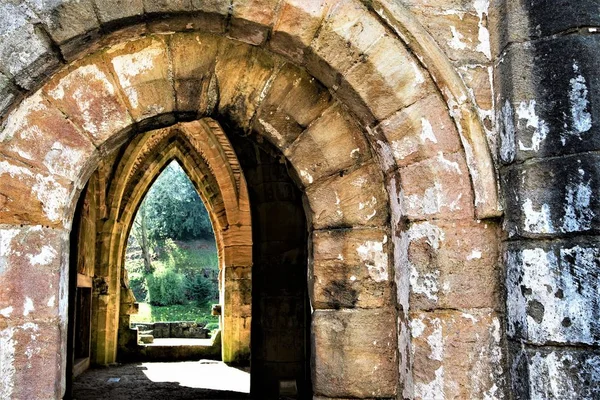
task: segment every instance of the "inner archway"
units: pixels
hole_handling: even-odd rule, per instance
[[[217,315],[211,315],[211,304],[218,304],[218,280],[219,264],[214,234],[208,213],[193,185],[177,161],[173,160],[163,170],[147,192],[136,214],[127,243],[124,266],[126,275],[124,279],[134,294],[138,307],[138,312],[130,317],[132,326],[147,333],[142,339],[154,346],[160,343],[184,343],[186,339],[207,339],[211,336],[216,337],[219,325]]]

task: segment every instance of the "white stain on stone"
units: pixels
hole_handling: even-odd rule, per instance
[[[35,310],[33,302],[31,298],[30,297],[26,297],[23,307],[23,316],[27,316],[28,315],[33,311]]]
[[[526,123],[526,127],[533,128],[533,132],[530,146],[525,146],[519,139],[519,149],[523,151],[539,151],[541,144],[546,138],[549,132],[549,128],[547,123],[541,119],[539,117],[536,113],[536,100],[531,100],[528,102],[521,102],[516,111],[519,121],[524,120]]]
[[[310,173],[306,170],[300,170],[300,176],[306,180],[308,184],[312,184],[313,182],[313,178]]]
[[[466,313],[462,313],[461,316],[466,319],[470,320],[473,324],[477,323],[478,321],[476,317],[470,314]]]
[[[376,210],[373,208],[375,208],[377,203],[377,199],[373,196],[372,195],[371,199],[365,202],[359,202],[358,209],[360,210],[369,209],[369,208],[373,210],[371,213],[365,216],[365,220],[369,220],[373,218],[376,214]]]
[[[29,115],[33,112],[48,109],[43,98],[40,90],[24,100],[19,107],[14,110],[7,118],[4,128],[0,133],[0,142],[8,141],[18,135],[26,139],[34,139],[43,135],[40,129],[36,126],[32,126],[28,125],[29,121]]]
[[[478,26],[479,28],[478,34],[478,38],[479,42],[476,48],[476,50],[482,53],[491,61],[490,35],[486,25],[487,25],[486,20],[488,14],[489,4],[489,0],[475,0],[473,4],[479,18]]]
[[[509,101],[507,100],[502,108],[501,115],[502,128],[500,131],[501,138],[500,155],[502,161],[509,163],[514,161],[516,150],[516,142],[515,135],[516,133],[514,123],[514,114],[513,109]]]
[[[387,242],[387,235],[384,235],[383,241],[366,241],[356,249],[358,255],[365,264],[367,268],[370,278],[377,282],[383,282],[388,280],[388,254],[382,249]]]
[[[565,214],[562,227],[562,232],[572,232],[590,229],[592,221],[595,215],[590,206],[592,195],[591,180],[585,180],[585,171],[579,167],[578,172],[578,177],[568,184],[566,188],[565,206],[564,207]]]
[[[13,338],[14,332],[14,328],[7,328],[0,331],[0,399],[13,399],[14,381],[14,377],[16,372],[15,363],[15,346],[16,342]]]
[[[440,212],[443,207],[446,207],[452,211],[460,210],[459,202],[462,197],[462,193],[457,194],[455,198],[448,199],[447,194],[441,183],[435,182],[433,186],[425,189],[422,196],[417,194],[413,194],[406,197],[406,203],[409,209],[416,210],[428,215],[434,214]]]
[[[471,254],[467,256],[467,260],[481,259],[482,253],[480,250],[476,249],[474,249],[471,253]]]
[[[414,383],[415,398],[419,398],[425,400],[439,400],[444,398],[442,394],[444,393],[444,369],[441,365],[435,372],[435,377],[433,381],[427,383],[417,382]]]
[[[20,229],[0,229],[0,257],[5,257],[11,254],[11,244],[13,239],[20,233]]]
[[[458,32],[455,26],[450,26],[450,29],[452,34],[452,38],[449,42],[448,40],[448,45],[452,48],[456,50],[463,50],[467,48],[467,44],[461,40],[465,38],[464,37],[460,32]]]
[[[12,178],[17,177],[20,181],[22,178],[22,176],[33,176],[33,173],[28,169],[24,167],[14,166],[16,165],[11,164],[6,161],[0,161],[0,175],[8,174]]]
[[[138,108],[138,95],[136,90],[133,86],[132,80],[142,74],[153,69],[156,58],[164,55],[164,50],[160,42],[154,41],[152,45],[136,53],[126,54],[113,58],[112,63],[120,83],[131,103],[132,107]]]
[[[426,326],[422,320],[422,319],[415,318],[411,320],[410,325],[411,331],[411,335],[413,338],[417,338],[421,336],[425,330]]]
[[[358,148],[353,149],[350,153],[350,156],[353,157],[358,157],[360,154],[360,149]]]
[[[272,138],[276,140],[278,144],[282,144],[282,143],[284,139],[283,137],[276,128],[266,121],[260,118],[259,118],[258,122],[262,125],[266,132],[270,134]]]
[[[55,306],[56,296],[51,296],[48,301],[47,304],[48,307],[53,307]]]
[[[413,138],[408,136],[403,138],[400,140],[393,140],[390,144],[391,148],[394,158],[398,160],[402,160],[408,156],[418,151],[419,145]]]
[[[438,162],[442,165],[442,167],[448,171],[452,171],[458,173],[456,174],[462,175],[462,172],[458,163],[458,162],[451,161],[445,158],[443,153],[444,152],[440,151],[437,158]]]
[[[28,255],[29,260],[32,265],[41,265],[43,266],[48,265],[56,258],[57,254],[56,250],[51,246],[45,244],[37,255]]]
[[[363,176],[356,178],[355,180],[351,182],[352,185],[356,187],[361,188],[367,183],[367,178]]]
[[[0,315],[1,315],[6,318],[9,318],[12,313],[14,310],[15,309],[11,306],[5,308],[1,310],[0,311]]]
[[[523,211],[525,219],[524,224],[524,230],[533,233],[554,233],[555,231],[552,222],[550,210],[548,204],[542,204],[540,210],[534,210],[532,201],[527,198],[523,204],[522,212]]]
[[[79,172],[78,167],[84,156],[84,152],[82,151],[73,149],[65,146],[59,142],[55,142],[45,157],[43,163],[51,173],[60,175],[68,178],[72,180],[76,180]]]
[[[71,94],[76,103],[79,108],[81,116],[83,119],[83,129],[95,137],[109,128],[111,124],[111,118],[118,115],[117,110],[104,104],[101,109],[103,117],[99,123],[95,119],[92,113],[100,111],[95,109],[97,105],[94,100],[95,98],[110,97],[115,95],[115,89],[105,73],[99,69],[97,65],[93,64],[84,66],[78,68],[60,80],[56,88],[48,94],[57,99],[63,99],[66,87],[73,87]],[[91,93],[88,87],[76,83],[79,82],[96,82],[100,83],[99,87],[95,87],[96,93]]]
[[[432,249],[437,250],[440,248],[440,243],[444,240],[445,234],[439,227],[427,222],[413,224],[407,232],[402,232],[401,246],[404,247],[399,250],[404,252],[400,261],[405,267],[401,268],[409,274],[410,287],[413,293],[421,294],[433,301],[437,301],[439,289],[438,287],[439,271],[434,271],[421,274],[408,258],[410,244],[414,241],[425,239]]]
[[[433,332],[427,338],[427,342],[429,346],[431,351],[428,357],[433,360],[439,361],[443,361],[444,347],[444,342],[442,326],[440,319],[436,318],[431,319],[431,323],[434,327]]]
[[[420,137],[421,141],[423,144],[428,140],[434,143],[437,143],[437,139],[433,131],[432,125],[431,124],[427,119],[423,118],[421,118],[421,132]]]
[[[596,248],[574,246],[556,251],[537,248],[509,251],[507,255],[507,291],[508,332],[511,336],[517,333],[524,334],[532,344],[544,344],[548,342],[573,342],[589,344],[599,344],[592,331],[596,325],[593,305],[598,295],[595,275],[600,257],[600,250]],[[527,310],[532,304],[536,304],[537,314],[533,314]]]
[[[32,192],[42,204],[43,211],[50,221],[59,221],[63,215],[64,210],[69,201],[69,193],[67,189],[59,184],[52,176],[45,176],[38,174],[36,177],[36,182],[32,188]]]
[[[577,63],[573,63],[573,70],[576,76],[570,80],[569,100],[571,109],[572,127],[573,127],[572,131],[561,134],[561,141],[564,146],[566,143],[567,135],[571,135],[577,137],[582,140],[580,135],[589,131],[592,127],[592,115],[587,111],[589,106],[588,93],[585,77],[579,73],[579,67]]]
[[[418,86],[425,82],[425,78],[421,70],[417,64],[413,62],[409,63],[411,64],[414,74],[414,79],[412,79],[413,85],[414,86]]]

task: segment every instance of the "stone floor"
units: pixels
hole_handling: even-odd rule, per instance
[[[249,399],[250,375],[247,370],[230,367],[221,362],[206,360],[201,361],[161,363],[155,362],[128,364],[108,368],[92,369],[85,372],[74,380],[72,399],[78,400],[93,399],[127,400],[132,399],[138,400],[149,399],[174,400],[187,399]]]

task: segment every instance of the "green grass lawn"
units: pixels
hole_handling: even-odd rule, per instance
[[[161,306],[154,306],[148,303],[139,303],[139,310],[138,314],[131,315],[131,322],[156,322],[179,321],[191,321],[204,324],[218,322],[218,317],[210,315],[210,308],[212,303],[199,307],[192,304],[181,305]]]

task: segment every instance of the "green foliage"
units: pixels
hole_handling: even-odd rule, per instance
[[[147,297],[148,291],[147,283],[145,278],[143,274],[139,273],[129,273],[129,285],[137,301],[145,301]]]
[[[168,237],[164,242],[163,246],[158,246],[161,248],[159,260],[165,264],[166,268],[171,269],[189,276],[193,275],[205,269],[218,270],[218,257],[215,245],[211,244],[209,248],[194,248],[193,242],[183,243],[184,247]],[[203,247],[207,247],[205,244]]]
[[[197,274],[190,277],[186,280],[186,288],[187,296],[188,300],[192,301],[199,305],[205,304],[211,300],[218,296],[217,289],[215,283],[205,277],[201,274]]]
[[[213,237],[212,225],[206,209],[195,188],[179,164],[174,161],[168,165],[152,185],[143,202],[147,215],[147,223],[150,240],[162,240],[169,238],[176,240],[187,240]],[[138,212],[136,220],[140,217]]]
[[[195,322],[199,324],[209,324],[212,328],[206,328],[211,330],[218,326],[218,317],[210,315],[210,305],[206,305],[201,308],[193,304],[189,304],[165,306],[155,306],[148,303],[140,303],[139,308],[139,313],[131,316],[131,322],[154,322],[177,321]]]
[[[148,295],[147,297],[150,304],[162,306],[178,304],[184,304],[186,299],[185,296],[185,287],[184,276],[170,269],[164,268],[158,266],[153,273],[146,276]]]

